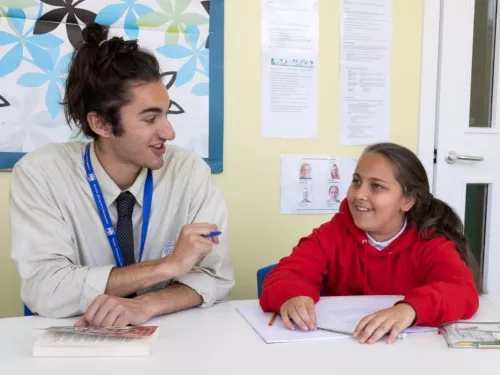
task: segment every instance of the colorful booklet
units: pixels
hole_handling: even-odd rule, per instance
[[[500,322],[485,322],[459,321],[440,325],[439,331],[446,341],[449,347],[454,348],[496,349],[500,349]]]
[[[159,330],[157,326],[136,326],[114,327],[84,327],[62,326],[44,328],[42,333],[33,345],[33,356],[38,357],[101,357],[124,356],[150,356],[153,343],[159,338]]]

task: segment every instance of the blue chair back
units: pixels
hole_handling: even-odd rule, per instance
[[[24,316],[30,316],[35,315],[25,304],[24,307]]]
[[[262,288],[263,282],[267,274],[273,269],[276,264],[273,264],[262,268],[257,271],[257,285],[258,297],[259,299],[262,293]],[[325,289],[326,285],[326,279],[324,279],[323,283],[323,287],[321,292],[320,295],[323,296],[324,294],[323,290]]]
[[[257,287],[258,297],[259,299],[262,293],[262,285],[265,278],[268,273],[274,268],[275,264],[273,264],[259,269],[257,272]]]

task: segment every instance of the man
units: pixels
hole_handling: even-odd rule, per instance
[[[308,189],[306,188],[304,188],[302,192],[302,199],[301,203],[311,203],[311,201],[309,201],[308,196]]]
[[[162,80],[158,62],[153,55],[139,48],[136,42],[115,38],[107,40],[108,28],[92,23],[83,30],[84,43],[75,51],[68,74],[64,103],[65,113],[69,123],[73,122],[95,141],[88,143],[52,144],[30,153],[17,163],[13,171],[11,186],[11,253],[21,276],[21,297],[28,307],[38,314],[51,317],[64,317],[85,314],[76,324],[80,326],[137,325],[146,323],[152,317],[197,306],[207,307],[227,299],[234,284],[232,267],[229,257],[226,207],[223,198],[212,182],[210,169],[200,157],[174,146],[165,146],[164,142],[174,140],[175,133],[167,117],[170,100]],[[209,236],[213,231],[221,231],[221,236]]]

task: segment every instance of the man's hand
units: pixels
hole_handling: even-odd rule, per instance
[[[148,310],[148,304],[138,298],[130,299],[112,296],[104,294],[95,298],[95,299],[89,307],[83,317],[74,325],[78,327],[91,326],[98,327],[103,326],[113,326],[142,325],[151,319],[152,315]]]
[[[354,337],[358,337],[360,343],[368,343],[370,344],[375,342],[388,333],[390,333],[387,343],[390,344],[394,342],[402,331],[411,325],[416,317],[416,312],[412,306],[406,303],[400,303],[390,308],[384,309],[367,316],[360,321],[354,332]]]
[[[211,232],[217,230],[217,226],[213,224],[203,223],[199,223],[197,224],[189,224],[184,226],[181,231],[174,249],[172,253],[165,258],[165,262],[169,263],[170,267],[173,267],[173,278],[180,277],[190,272],[195,265],[199,262],[201,258],[207,255],[212,249],[214,243],[218,245],[219,241],[217,237],[203,237]]]

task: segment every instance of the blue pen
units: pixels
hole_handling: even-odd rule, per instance
[[[215,237],[221,235],[221,232],[219,231],[215,231],[211,232],[209,234],[203,235],[204,237],[209,238]]]

